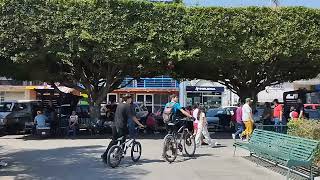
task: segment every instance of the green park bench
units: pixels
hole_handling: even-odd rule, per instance
[[[275,163],[276,165],[280,164],[288,168],[287,179],[289,179],[292,168],[297,167],[304,167],[310,170],[310,174],[309,179],[313,180],[313,172],[312,167],[315,154],[319,147],[319,141],[297,137],[279,133],[259,129],[255,129],[249,141],[250,142],[236,142],[232,145],[235,147],[234,152],[235,156],[236,148],[238,147],[246,149],[250,151],[250,155],[253,155],[259,158],[265,159]]]

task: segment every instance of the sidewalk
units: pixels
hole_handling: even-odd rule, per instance
[[[121,166],[115,169],[108,168],[101,162],[100,156],[109,140],[97,139],[91,139],[69,140],[65,139],[51,140],[30,140],[26,141],[7,136],[5,137],[0,137],[1,144],[0,155],[9,165],[4,168],[0,168],[0,180],[7,180],[11,179],[20,180],[27,180],[48,179],[52,180],[87,179],[121,179],[162,180],[166,179],[183,180],[210,180],[214,179],[231,180],[276,180],[285,179],[285,177],[264,167],[255,164],[241,156],[248,155],[248,152],[238,149],[235,158],[233,154],[232,140],[224,139],[219,140],[223,147],[215,148],[206,147],[198,149],[194,158],[191,158],[179,156],[174,163],[170,164],[161,160],[161,152],[162,140],[144,139],[140,140],[142,147],[142,156],[140,161],[136,165],[131,161],[130,157],[126,157],[121,163]]]

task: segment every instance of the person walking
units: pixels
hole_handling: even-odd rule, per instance
[[[273,101],[274,105],[273,119],[274,123],[275,131],[279,133],[283,132],[282,131],[282,127],[283,121],[282,122],[283,118],[282,120],[283,110],[281,103],[280,105],[278,99],[274,99]]]
[[[271,103],[267,102],[266,102],[264,106],[262,117],[262,122],[264,126],[265,124],[265,128],[263,129],[267,130],[272,131],[272,124],[273,126],[272,120],[273,114],[271,106]]]
[[[206,138],[204,139],[205,143],[206,143],[211,146],[215,145],[216,146],[220,144],[217,142],[216,141],[214,145],[212,140],[208,131],[208,125],[205,113],[205,108],[201,106],[201,107],[198,108],[198,112],[197,116],[198,122],[198,126],[197,133],[195,138],[196,146],[200,147],[202,143],[201,140],[201,138],[202,135]]]
[[[194,104],[193,109],[193,110],[192,114],[194,119],[195,119],[193,123],[194,131],[194,137],[197,133],[198,127],[198,117],[199,107],[198,109],[199,105],[198,104]]]
[[[237,130],[233,135],[232,133],[232,138],[235,139],[237,138],[235,137],[239,135],[239,138],[242,139],[242,133],[244,129],[244,125],[242,119],[242,105],[241,101],[238,105],[238,106],[235,112],[236,126],[236,130]]]
[[[245,103],[242,108],[242,120],[245,126],[245,130],[242,132],[241,136],[246,136],[246,139],[244,140],[248,141],[253,131],[253,121],[252,108],[250,107],[252,103],[252,100],[250,98],[246,98],[245,101]]]

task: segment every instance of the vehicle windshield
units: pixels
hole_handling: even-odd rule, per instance
[[[260,108],[257,108],[253,116],[255,116],[259,117],[263,115],[264,109]]]
[[[0,103],[0,112],[10,112],[11,111],[12,103]]]

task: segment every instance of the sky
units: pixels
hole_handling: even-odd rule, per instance
[[[200,6],[216,6],[231,7],[250,6],[270,6],[272,5],[270,0],[184,0],[184,4],[194,6],[198,4]],[[280,0],[280,6],[303,6],[313,8],[320,8],[320,0]]]

